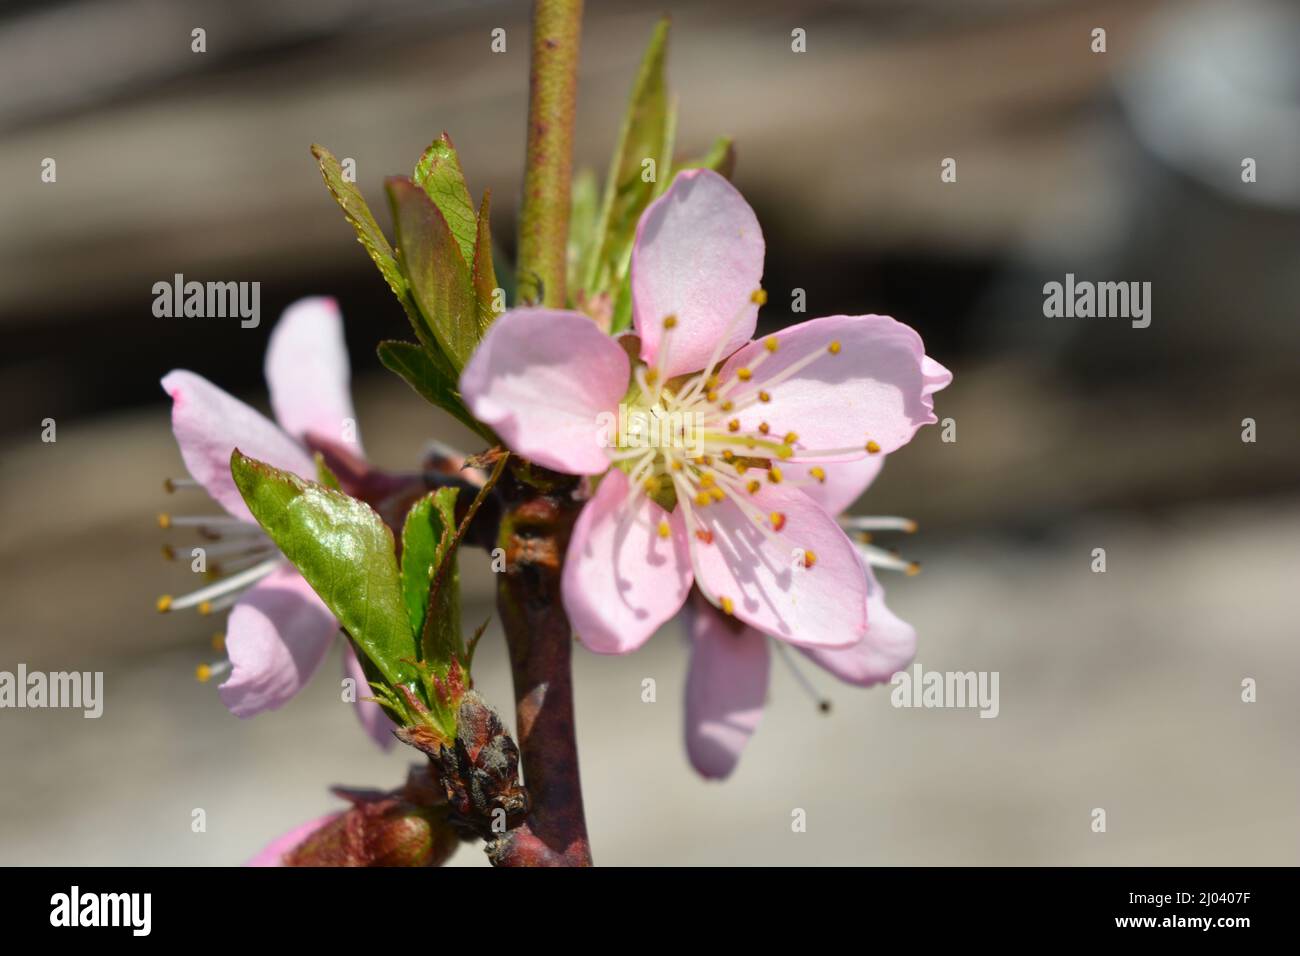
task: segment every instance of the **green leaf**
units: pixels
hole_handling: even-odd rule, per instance
[[[323,454],[317,450],[313,456],[317,473],[317,482],[330,489],[340,492],[341,488],[339,480],[326,462]]]
[[[403,597],[392,534],[376,512],[361,501],[243,455],[236,448],[230,460],[233,478],[254,517],[325,603],[373,665],[392,686],[418,681],[418,674],[413,665],[418,647]]]
[[[643,160],[652,159],[660,163],[671,140],[672,123],[664,78],[664,68],[669,20],[663,17],[656,26],[635,81],[607,179],[601,213],[595,232],[595,241],[581,287],[590,295],[605,291],[615,292],[616,279],[633,241],[637,222],[653,196],[656,184],[642,181]],[[656,180],[669,171],[656,168]]]
[[[426,327],[411,291],[409,282],[393,250],[356,185],[345,178],[340,164],[336,157],[325,147],[316,144],[311,147],[313,155],[317,158],[325,184],[356,233],[358,240],[369,254],[405,312],[417,336],[430,352],[432,360],[442,365],[450,375],[455,372],[440,351],[436,341]]]
[[[432,664],[447,665],[454,655],[464,666],[468,662],[460,626],[459,577],[454,543],[456,488],[441,488],[419,500],[409,511],[403,528],[401,568],[403,595],[408,610],[413,633],[421,635],[422,660]],[[439,575],[436,597],[437,605],[429,615],[431,588],[435,575]]]
[[[355,231],[358,239],[377,266],[399,300],[407,294],[406,280],[396,260],[394,251],[383,233],[356,185],[345,178],[339,161],[329,150],[316,143],[311,149],[318,162],[325,184]]]
[[[463,262],[467,264],[474,262],[477,231],[478,226],[472,201],[455,149],[445,131],[439,139],[434,141],[424,152],[416,166],[413,177],[440,211],[458,245]]]
[[[491,231],[490,226],[490,191],[485,190],[477,221],[476,241],[474,249],[472,282],[478,307],[479,326],[484,332],[495,319],[497,315],[493,307],[493,301],[498,287],[493,260]]]
[[[464,367],[481,336],[477,305],[468,268],[458,249],[445,218],[427,194],[411,180],[403,177],[390,177],[386,183],[396,229],[400,261],[419,309],[441,350],[457,373]]]
[[[419,394],[431,403],[446,411],[464,425],[478,434],[491,444],[496,444],[499,440],[489,429],[477,422],[465,406],[456,386],[456,380],[444,374],[429,358],[425,350],[413,343],[388,340],[380,343],[377,350],[380,361],[384,366],[398,375]]]
[[[728,137],[719,137],[704,156],[680,164],[673,168],[672,176],[668,182],[683,170],[701,168],[711,169],[729,179],[733,176],[735,161],[735,153],[732,139]]]
[[[632,301],[630,278],[626,276],[619,283],[617,295],[614,300],[610,326],[610,334],[615,335],[628,329],[632,324]]]
[[[663,139],[659,158],[656,167],[656,180],[651,189],[652,199],[663,194],[671,183],[678,112],[676,96],[669,101],[665,114]]]
[[[571,189],[571,206],[566,257],[567,267],[566,289],[581,290],[584,270],[591,255],[599,211],[599,196],[596,175],[589,169],[583,169],[575,176]]]

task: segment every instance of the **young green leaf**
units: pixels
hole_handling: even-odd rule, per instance
[[[419,649],[403,597],[392,533],[368,504],[245,456],[236,449],[231,456],[231,474],[253,516],[324,602],[385,679],[393,686],[418,681],[418,673],[411,664]]]
[[[618,285],[611,316],[610,329],[611,334],[617,334],[630,328],[632,324],[632,302],[630,278],[625,275]]]
[[[394,251],[379,226],[357,186],[345,178],[339,161],[329,150],[317,143],[310,147],[318,162],[326,186],[357,234],[358,239],[377,266],[394,293],[400,299],[407,294],[406,280],[397,263]]]
[[[493,307],[498,286],[493,260],[490,224],[490,191],[485,190],[478,216],[476,238],[473,260],[473,272],[472,281],[478,306],[479,322],[481,329],[485,331],[495,319],[497,314]]]
[[[380,343],[377,350],[380,361],[384,366],[398,375],[419,394],[432,404],[446,411],[467,427],[474,431],[491,444],[500,441],[488,428],[477,422],[465,406],[456,387],[456,379],[443,373],[430,359],[426,351],[414,343],[389,340]]]
[[[454,546],[456,488],[441,488],[419,500],[409,511],[403,528],[401,568],[403,593],[414,634],[422,635],[421,645],[422,659],[430,664],[447,665],[454,655],[464,666],[467,656],[460,624],[459,581],[456,550]],[[451,563],[441,571],[435,598],[437,605],[430,611],[431,584],[445,562]]]
[[[653,196],[656,184],[643,179],[645,160],[662,161],[671,126],[664,75],[669,19],[663,18],[656,26],[635,81],[605,186],[604,200],[595,233],[595,239],[581,288],[589,294],[614,290],[614,280],[632,242],[638,220]],[[656,179],[669,171],[656,170]]]
[[[316,451],[313,456],[316,467],[318,483],[332,490],[341,491],[341,485],[337,476],[330,468],[321,452]]]
[[[317,144],[311,147],[313,155],[317,158],[325,184],[357,235],[358,240],[369,254],[405,312],[417,336],[430,354],[431,360],[451,375],[455,373],[421,317],[419,308],[413,297],[408,279],[392,247],[383,233],[356,185],[345,178],[339,161],[328,149]]]
[[[425,192],[442,214],[458,246],[464,263],[474,262],[477,228],[474,206],[454,146],[445,132],[423,152],[415,168],[413,179]]]
[[[651,189],[652,200],[663,194],[671,183],[678,114],[677,96],[673,96],[668,103],[665,114],[663,139],[656,170],[656,178]]]
[[[719,137],[704,156],[681,163],[673,168],[672,175],[666,182],[670,185],[672,179],[683,170],[701,168],[711,169],[729,179],[733,176],[735,161],[735,153],[732,139],[728,137]]]
[[[401,265],[409,280],[413,296],[433,336],[457,373],[463,367],[479,341],[481,332],[469,268],[461,255],[444,216],[424,191],[411,180],[403,177],[390,177],[386,181],[397,237]]]
[[[592,249],[599,210],[599,194],[596,176],[590,169],[583,169],[575,176],[571,189],[571,207],[568,236],[567,256],[567,289],[576,291],[581,290],[586,264],[593,253]]]

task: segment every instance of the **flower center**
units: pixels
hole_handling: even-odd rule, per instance
[[[825,483],[825,470],[816,463],[806,468],[808,478],[792,478],[783,473],[782,463],[796,456],[801,462],[881,450],[874,441],[842,448],[814,449],[805,446],[795,431],[777,432],[763,419],[755,425],[742,422],[741,413],[756,407],[772,405],[779,385],[827,354],[838,357],[842,350],[839,341],[826,342],[770,375],[756,378],[754,372],[781,349],[780,339],[769,337],[752,362],[733,371],[724,382],[719,375],[723,350],[744,311],[740,311],[720,338],[706,367],[699,372],[665,381],[663,375],[677,322],[676,316],[665,317],[655,365],[636,364],[634,381],[619,411],[619,428],[613,462],[629,476],[629,507],[642,493],[671,513],[680,505],[693,548],[713,543],[713,533],[701,511],[728,500],[772,542],[785,527],[788,519],[782,511],[765,511],[754,499],[765,485]],[[817,555],[790,542],[806,569],[814,567]],[[729,598],[706,595],[726,612],[731,613]],[[672,534],[668,521],[661,521],[657,533],[666,538]],[[751,303],[762,305],[767,295],[760,289],[751,296]]]

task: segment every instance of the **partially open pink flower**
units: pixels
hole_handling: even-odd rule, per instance
[[[225,576],[182,597],[159,599],[160,611],[194,608],[204,615],[231,608],[224,643],[230,661],[199,671],[202,678],[229,669],[229,676],[218,690],[225,705],[240,718],[282,706],[310,680],[340,629],[335,617],[254,521],[231,477],[230,459],[233,449],[310,480],[318,477],[315,461],[305,442],[309,434],[360,455],[349,385],[349,367],[339,308],[332,298],[307,298],[290,305],[271,334],[264,371],[277,424],[190,370],[171,371],[161,382],[173,401],[172,428],[191,479],[168,481],[169,490],[199,485],[227,512],[223,515],[161,516],[163,527],[193,528],[212,571],[215,565]],[[371,736],[385,749],[393,744],[392,725],[377,704],[359,699],[356,713]],[[345,674],[357,681],[360,697],[368,696],[368,686],[351,646],[344,650]],[[188,557],[190,546],[167,549]]]
[[[585,646],[603,653],[633,651],[682,607],[694,584],[707,602],[751,627],[804,648],[854,647],[866,635],[868,581],[853,545],[831,516],[800,488],[827,480],[824,465],[892,453],[934,418],[930,396],[947,372],[927,358],[916,332],[884,315],[833,316],[809,320],[754,342],[765,243],[753,211],[728,180],[708,170],[686,171],[644,212],[630,261],[635,339],[615,342],[581,313],[533,308],[515,309],[497,319],[462,374],[461,393],[476,416],[496,430],[512,450],[546,467],[599,480],[574,529],[562,579],[565,608]]]
[[[691,763],[703,777],[718,779],[729,776],[759,723],[767,696],[770,659],[767,635],[719,613],[698,597],[687,604],[687,632],[692,646],[686,692],[686,746]],[[842,648],[800,648],[807,657],[848,684],[864,687],[883,682],[911,662],[916,646],[916,631],[886,608],[883,589],[872,572],[872,565],[906,570],[915,567],[861,540],[855,542],[867,579],[866,611],[868,622],[866,633],[856,644]],[[855,501],[876,477],[883,462],[880,457],[824,466],[827,481],[805,487],[806,492],[830,513],[839,514]],[[898,518],[842,518],[844,525],[855,531],[912,529],[912,523]]]

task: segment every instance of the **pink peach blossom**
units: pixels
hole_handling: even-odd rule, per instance
[[[583,644],[600,653],[626,653],[636,649],[683,606],[694,585],[705,601],[749,627],[803,648],[852,648],[866,636],[869,581],[853,545],[829,513],[802,489],[830,480],[827,465],[885,455],[904,445],[920,426],[934,422],[931,395],[951,377],[925,354],[917,333],[890,317],[837,315],[810,320],[754,341],[757,311],[766,298],[760,286],[765,244],[754,212],[728,180],[706,169],[682,173],[640,219],[631,260],[634,339],[621,343],[603,334],[591,318],[576,312],[537,308],[512,309],[493,324],[462,374],[460,389],[473,414],[497,431],[512,450],[547,468],[590,477],[594,490],[575,525],[562,576],[564,606]],[[651,448],[620,433],[611,441],[609,423],[628,419],[647,425],[678,423]]]
[[[306,298],[289,306],[271,334],[264,367],[276,423],[192,371],[174,370],[161,380],[173,402],[172,427],[190,479],[168,482],[169,488],[199,486],[226,511],[226,515],[162,516],[163,526],[194,528],[209,559],[232,573],[183,597],[159,599],[160,610],[196,609],[207,614],[230,608],[224,643],[230,659],[200,674],[230,672],[218,693],[231,712],[243,718],[280,707],[305,686],[320,665],[339,631],[338,622],[313,590],[258,527],[230,476],[230,459],[233,449],[309,480],[317,478],[317,467],[305,440],[310,434],[359,456],[341,314],[333,298]],[[355,710],[367,732],[384,749],[393,745],[392,724],[375,703],[360,699]],[[344,648],[344,674],[356,680],[360,696],[366,696],[368,686],[351,646]]]

